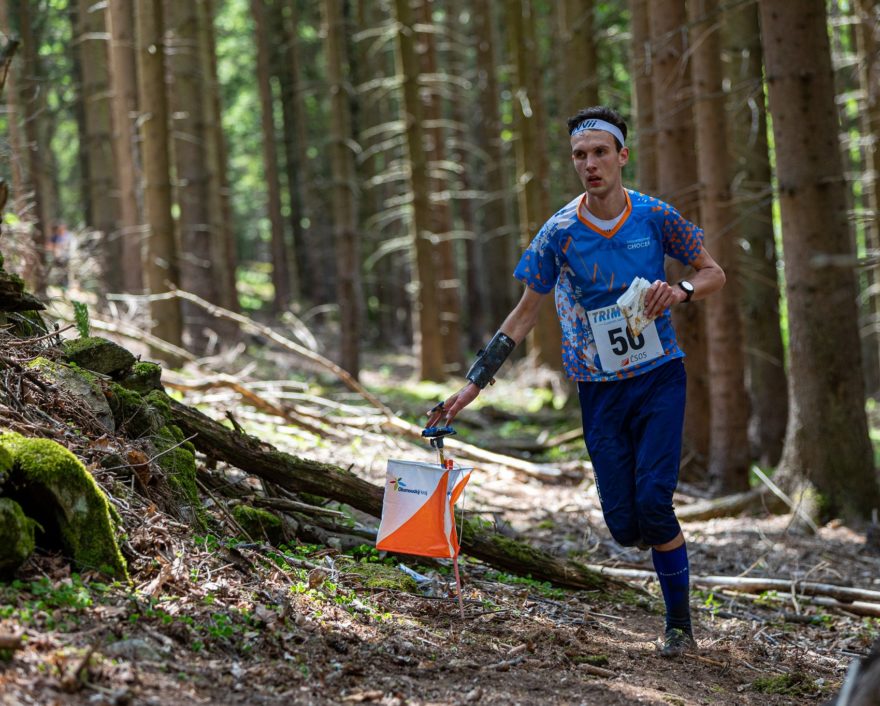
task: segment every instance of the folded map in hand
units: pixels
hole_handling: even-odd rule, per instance
[[[633,336],[637,337],[641,332],[653,319],[645,314],[645,298],[651,284],[648,280],[637,276],[626,291],[617,299],[617,304],[626,319],[629,328]]]

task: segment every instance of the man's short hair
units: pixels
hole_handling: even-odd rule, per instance
[[[615,110],[606,106],[594,106],[581,109],[578,113],[567,120],[569,136],[579,124],[585,120],[590,119],[598,119],[603,120],[619,128],[625,139],[627,135],[627,126],[622,116]],[[623,146],[617,138],[614,138],[617,150],[620,151]]]

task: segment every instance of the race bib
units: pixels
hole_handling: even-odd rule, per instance
[[[627,327],[625,318],[617,304],[589,311],[588,316],[599,356],[601,369],[606,372],[616,372],[658,358],[664,354],[657,330],[655,321],[651,321],[635,338]]]

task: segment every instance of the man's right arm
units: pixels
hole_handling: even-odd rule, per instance
[[[518,304],[505,319],[498,333],[512,340],[514,344],[520,344],[536,324],[540,307],[546,295],[541,294],[527,286]],[[479,394],[482,388],[470,380],[464,387],[445,401],[430,411],[427,426],[433,426],[443,418],[446,424],[450,424],[457,414],[474,400]]]

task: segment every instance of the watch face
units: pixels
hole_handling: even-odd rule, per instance
[[[692,284],[688,281],[682,281],[681,283],[680,281],[680,286],[687,292],[691,294],[694,292],[694,288]]]

